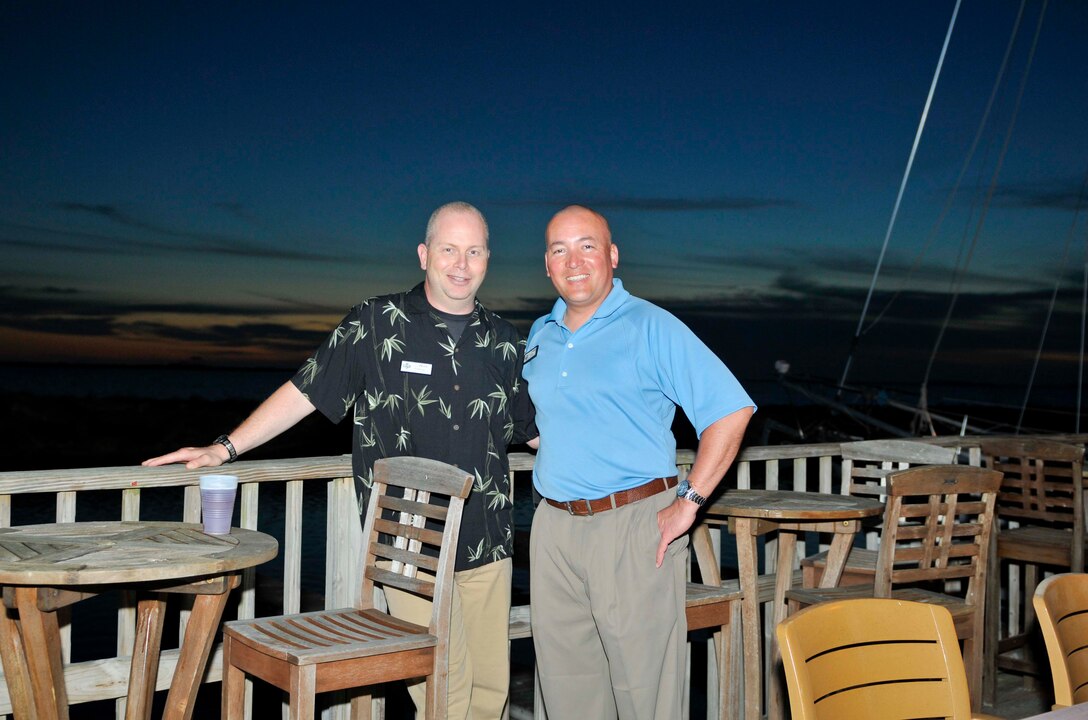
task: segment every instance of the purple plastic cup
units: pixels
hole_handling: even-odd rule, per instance
[[[230,529],[238,481],[237,476],[229,475],[202,475],[200,481],[201,507],[204,533],[212,535],[230,534]]]

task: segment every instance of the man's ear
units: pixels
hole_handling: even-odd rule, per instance
[[[417,248],[417,252],[419,259],[421,269],[426,270],[427,264],[427,257],[428,249],[426,243],[420,243]]]

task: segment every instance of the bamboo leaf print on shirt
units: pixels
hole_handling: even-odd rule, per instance
[[[313,383],[314,379],[319,371],[319,366],[316,356],[310,358],[305,362],[301,371],[303,375],[304,379],[307,384]]]
[[[455,356],[456,350],[456,343],[452,337],[447,337],[448,342],[444,343],[440,341],[439,346],[445,351],[446,356],[450,358],[453,372],[456,375],[458,371],[459,364]]]
[[[478,398],[469,402],[468,406],[470,410],[470,416],[474,418],[478,417],[483,418],[490,415],[490,408],[486,400],[482,398]]]
[[[356,344],[362,340],[367,336],[367,332],[366,328],[361,321],[352,321],[348,324],[352,332],[352,345]]]
[[[507,399],[507,394],[500,384],[495,385],[496,390],[488,394],[488,397],[498,400],[498,410],[501,414],[505,410]]]
[[[501,342],[496,345],[496,349],[501,352],[504,360],[509,360],[516,357],[517,353],[517,350],[514,344],[510,342]]]
[[[437,402],[437,400],[431,398],[431,392],[428,386],[424,386],[418,393],[411,391],[414,398],[416,409],[422,417],[425,413],[425,406]]]
[[[404,353],[404,342],[398,338],[396,333],[388,338],[383,339],[381,345],[381,357],[388,362],[392,359],[393,352]]]
[[[478,544],[473,548],[469,548],[468,558],[470,562],[474,562],[484,556],[484,543],[487,538],[481,538]]]
[[[504,507],[509,503],[509,499],[506,493],[500,488],[495,488],[488,492],[487,495],[490,499],[488,505],[489,510],[493,510]]]
[[[383,308],[382,313],[389,316],[390,324],[393,325],[399,320],[406,322],[410,322],[410,319],[406,315],[401,308],[395,305],[393,301],[389,301]]]
[[[346,330],[343,325],[338,325],[330,335],[328,344],[330,348],[335,348],[344,337]]]

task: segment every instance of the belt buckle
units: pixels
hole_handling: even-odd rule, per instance
[[[565,504],[567,506],[568,512],[571,516],[576,516],[575,509],[572,503],[585,503],[586,509],[585,515],[590,516],[594,515],[589,499],[580,499],[573,501],[566,501]]]

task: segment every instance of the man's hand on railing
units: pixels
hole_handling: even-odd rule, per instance
[[[215,467],[223,464],[229,460],[229,453],[223,445],[217,443],[203,447],[185,447],[171,453],[145,460],[141,463],[143,466],[152,467],[183,462],[188,469],[192,469],[204,467]]]

